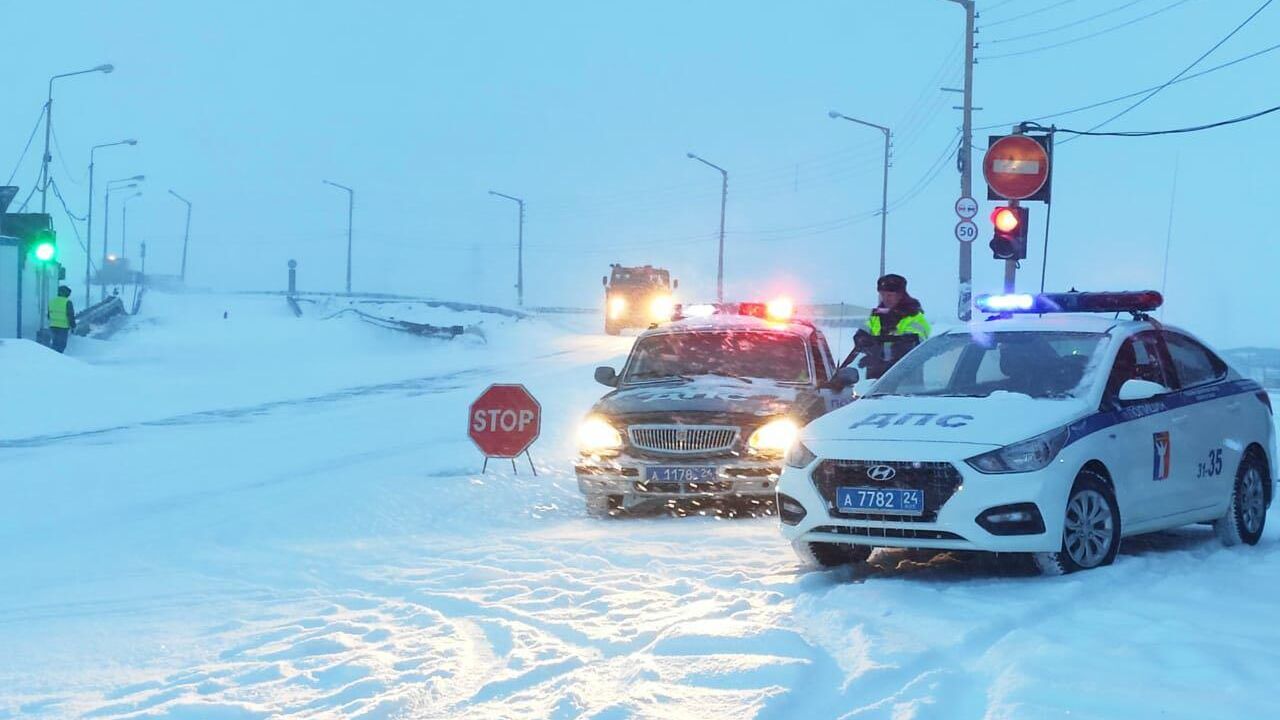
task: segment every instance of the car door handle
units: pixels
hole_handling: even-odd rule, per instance
[[[1227,409],[1231,412],[1239,412],[1243,404],[1237,400],[1233,401],[1227,405]]]
[[[1173,424],[1181,424],[1185,422],[1190,418],[1190,414],[1182,414],[1180,415],[1175,415],[1173,418]]]

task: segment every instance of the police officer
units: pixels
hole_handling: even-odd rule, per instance
[[[52,337],[52,348],[59,353],[63,353],[67,347],[69,332],[76,327],[75,311],[70,299],[71,289],[66,286],[59,286],[58,295],[49,301],[48,310],[48,316]]]
[[[902,275],[886,274],[877,280],[879,302],[868,319],[867,328],[855,334],[855,352],[865,353],[867,357],[863,363],[869,378],[878,378],[911,349],[928,338],[931,333],[931,326],[925,316],[920,302],[907,292],[907,281]]]

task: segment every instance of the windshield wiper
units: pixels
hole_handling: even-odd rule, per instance
[[[726,377],[739,380],[748,383],[754,383],[753,379],[742,376],[720,371],[708,371],[704,374]]]
[[[693,378],[684,375],[676,374],[670,374],[668,375],[632,375],[629,379],[630,381],[651,382],[676,380],[688,382],[692,382]]]

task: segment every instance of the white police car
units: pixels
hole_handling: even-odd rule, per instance
[[[783,532],[803,558],[824,565],[861,562],[878,546],[1032,553],[1043,572],[1059,573],[1111,564],[1123,537],[1193,523],[1212,523],[1224,543],[1258,543],[1274,492],[1275,438],[1270,399],[1260,385],[1241,376],[1194,336],[1145,316],[1163,301],[1158,293],[1073,293],[979,297],[979,309],[998,314],[990,320],[939,334],[908,354],[861,399],[810,423],[789,453],[776,491]]]

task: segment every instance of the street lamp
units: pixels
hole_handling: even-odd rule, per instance
[[[51,77],[48,84],[48,92],[45,110],[45,132],[44,153],[42,159],[41,180],[40,184],[41,194],[41,213],[46,213],[47,193],[49,185],[49,166],[51,159],[50,149],[52,104],[53,100],[53,85],[55,80],[68,77],[97,72],[110,73],[115,69],[112,64],[104,64],[92,68],[56,75]]]
[[[134,139],[126,139],[120,141],[96,145],[91,148],[91,160],[89,166],[88,182],[89,190],[88,206],[86,224],[86,256],[85,279],[85,307],[89,307],[90,299],[90,289],[91,275],[90,271],[91,261],[92,227],[92,217],[95,159],[96,150],[104,148],[122,145],[134,146],[138,142]]]
[[[884,276],[886,272],[886,234],[887,212],[887,191],[888,173],[890,157],[891,139],[892,134],[890,128],[851,117],[833,110],[828,113],[829,117],[833,119],[843,119],[858,124],[880,130],[884,136],[884,148],[882,194],[881,224],[880,265],[879,275]]]
[[[168,190],[169,194],[185,204],[187,209],[181,265],[180,276],[180,280],[185,284],[185,273],[187,262],[187,254],[192,205],[190,201],[181,196],[171,189]]]
[[[108,251],[109,239],[109,220],[110,198],[112,192],[118,190],[132,189],[137,187],[139,182],[145,180],[145,175],[136,175],[131,177],[119,179],[108,182],[104,197],[103,248],[103,258],[102,269],[106,267],[109,257]],[[102,283],[101,300],[106,298],[106,284]]]
[[[518,307],[523,307],[523,226],[525,214],[525,201],[520,198],[490,190],[490,195],[510,200],[519,204],[518,241],[517,252],[517,279],[516,286]]]
[[[122,201],[122,229],[121,252],[121,256],[127,258],[129,257],[127,249],[127,210],[129,201],[142,196],[143,192],[139,191],[127,197]]]
[[[351,292],[352,262],[352,225],[354,202],[354,189],[328,180],[323,180],[324,183],[346,191],[349,195],[348,220],[348,233],[347,256],[346,279],[346,292],[349,296]]]
[[[726,170],[704,159],[692,152],[688,152],[687,157],[698,161],[720,172],[722,176],[722,197],[720,217],[719,244],[717,278],[717,302],[723,303],[724,253],[725,213],[727,198],[727,182],[728,174]]]

